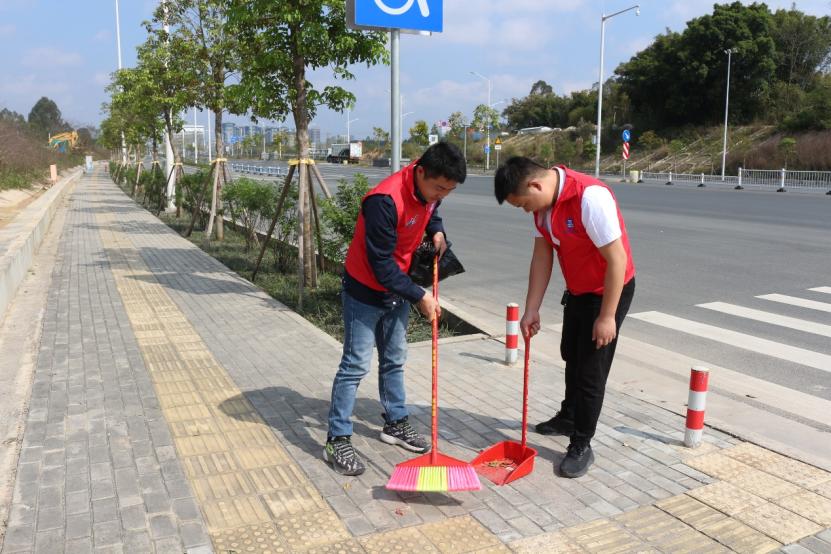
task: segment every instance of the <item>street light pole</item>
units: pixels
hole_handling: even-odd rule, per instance
[[[346,111],[347,119],[347,144],[351,144],[351,123],[356,121],[360,118],[350,119],[349,115],[351,111],[348,107]]]
[[[399,56],[400,50],[400,31],[393,28],[390,32],[391,76],[391,84],[390,88],[391,94],[391,135],[392,140],[391,149],[391,173],[397,173],[400,169],[401,153],[401,127],[400,82]]]
[[[193,141],[194,149],[194,163],[198,165],[198,142],[197,144],[198,137],[197,120],[196,109],[194,106],[193,110],[194,120],[194,143]]]
[[[118,68],[119,72],[122,68],[122,56],[121,51],[120,28],[119,3],[118,0],[116,0],[115,3],[116,25],[117,43]],[[122,164],[127,164],[127,153],[125,136],[122,128],[121,133],[122,157]]]
[[[596,148],[595,177],[599,177],[600,167],[601,141],[601,129],[602,109],[603,87],[604,63],[605,35],[605,24],[607,20],[621,14],[632,10],[636,10],[636,15],[640,15],[639,5],[635,5],[630,7],[608,15],[602,15],[601,20],[600,64],[599,68],[598,89],[597,117],[596,136]]]
[[[490,149],[490,116],[488,119],[486,126],[486,163],[485,170],[489,171]],[[490,110],[491,107],[492,80],[477,72],[473,71],[470,73],[488,82],[487,83],[487,105]]]
[[[725,171],[727,147],[728,118],[729,96],[730,80],[731,58],[734,48],[724,50],[728,57],[727,66],[727,77],[725,99],[724,133],[723,144],[722,166],[721,171],[721,180],[725,181]]]

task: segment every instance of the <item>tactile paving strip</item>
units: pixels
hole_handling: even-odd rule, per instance
[[[784,544],[796,542],[807,536],[821,531],[822,527],[813,522],[785,509],[770,503],[765,504],[737,513],[735,518]]]
[[[463,516],[423,525],[419,528],[442,553],[452,554],[478,551],[491,547],[503,548],[505,552],[509,552],[494,535],[469,516]]]
[[[718,482],[688,491],[687,494],[724,513],[732,516],[741,511],[767,503],[764,499],[742,490],[731,484],[726,482]]]
[[[728,552],[725,548],[695,529],[656,507],[646,506],[613,518],[616,522],[622,524],[628,531],[662,551],[671,552]]]
[[[831,500],[825,497],[809,491],[805,491],[797,494],[781,498],[775,501],[776,504],[825,527],[831,527]]]
[[[586,551],[577,545],[561,532],[550,532],[509,543],[510,550],[517,554],[538,554],[542,552],[555,552],[559,554],[584,554]]]
[[[182,313],[149,271],[126,235],[118,230],[118,224],[113,215],[98,215],[101,225],[101,238],[109,256],[115,281],[145,360],[163,414],[170,427],[175,448],[202,508],[215,549],[219,552],[275,553],[314,549],[320,552],[361,551],[360,544],[350,537],[340,520],[312,486],[250,403],[232,381]]]
[[[738,477],[752,468],[749,466],[738,461],[721,453],[714,453],[687,459],[684,463],[689,466],[695,469],[718,479],[732,479]]]
[[[798,493],[802,490],[797,486],[770,474],[750,468],[747,472],[733,479],[727,480],[732,484],[741,489],[771,501]]]
[[[640,540],[627,531],[621,526],[609,520],[599,520],[565,529],[564,533],[581,547],[590,552],[642,552],[651,551]]]
[[[423,552],[426,553],[436,553],[440,551],[416,528],[405,528],[398,530],[371,535],[360,539],[360,543],[368,554],[407,553]]]

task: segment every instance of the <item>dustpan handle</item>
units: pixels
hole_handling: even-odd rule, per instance
[[[438,404],[438,317],[434,312],[432,323],[432,438],[431,465],[438,465]],[[439,253],[434,256],[433,271],[433,298],[438,301],[438,290],[439,285],[438,272]]]
[[[524,363],[524,381],[523,392],[522,437],[522,442],[521,444],[523,452],[526,450],[527,433],[528,396],[529,382],[530,349],[530,343],[531,339],[530,334],[524,337],[525,342]]]

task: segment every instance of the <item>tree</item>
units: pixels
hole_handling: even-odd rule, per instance
[[[797,143],[796,139],[789,137],[783,137],[778,144],[778,148],[784,157],[784,167],[787,168],[789,159],[794,155],[796,151]]]
[[[233,76],[238,60],[238,36],[229,20],[229,10],[232,4],[242,4],[241,0],[237,2],[230,0],[165,0],[155,11],[153,21],[156,26],[167,24],[173,26],[178,48],[175,55],[181,58],[181,66],[185,75],[193,76],[196,87],[190,89],[196,98],[195,105],[206,107],[214,113],[214,138],[215,158],[221,159],[224,151],[222,132],[223,111],[229,107],[229,92],[227,83]],[[226,175],[215,175],[212,193],[211,210],[204,239],[210,240],[213,226],[216,221],[217,240],[224,240],[223,217],[216,217],[216,210],[221,209],[222,185]]]
[[[0,112],[0,122],[6,122],[11,123],[15,125],[22,125],[26,123],[26,120],[23,115],[9,109],[3,108]]]
[[[377,144],[381,147],[385,144],[389,142],[389,133],[383,129],[379,127],[373,127],[373,138]]]
[[[538,95],[548,95],[553,93],[553,87],[545,82],[544,80],[538,80],[533,84],[529,95],[533,96]]]
[[[451,114],[448,118],[448,125],[450,130],[450,134],[454,136],[461,136],[464,131],[464,129],[467,125],[467,119],[462,112],[456,111]]]
[[[56,103],[52,100],[46,97],[41,97],[32,108],[28,116],[28,124],[35,133],[45,138],[49,135],[59,133],[69,129],[68,125],[63,121],[61,112]]]
[[[724,97],[727,73],[727,59],[724,49],[736,48],[732,58],[731,101],[731,117],[738,122],[748,122],[763,112],[776,69],[775,44],[771,36],[772,16],[766,5],[755,3],[747,6],[734,2],[714,6],[713,13],[689,21],[683,33],[668,32],[656,38],[650,46],[614,70],[623,90],[631,100],[634,115],[641,127],[652,128],[718,122],[723,115]]]
[[[423,146],[429,145],[429,135],[427,123],[423,120],[417,120],[409,130],[410,136],[410,140],[416,144]]]
[[[308,70],[329,67],[337,80],[350,80],[354,77],[349,68],[352,64],[364,63],[371,66],[387,60],[386,34],[378,32],[366,32],[349,29],[346,24],[346,8],[344,0],[228,0],[230,4],[229,19],[239,40],[238,51],[240,58],[240,82],[232,88],[234,113],[250,111],[254,116],[274,120],[284,120],[290,113],[295,121],[297,152],[300,159],[309,158],[308,126],[320,105],[341,112],[355,101],[355,96],[337,83],[318,89],[307,77]],[[300,256],[301,268],[300,287],[314,283],[313,247],[310,214],[303,201],[298,204]],[[307,166],[300,164],[299,198],[306,199],[312,191],[305,181]]]
[[[499,127],[499,112],[493,108],[481,103],[474,110],[472,124],[473,127],[485,131],[488,127],[495,129]]]
[[[831,64],[831,17],[825,16],[820,18],[807,15],[793,7],[789,10],[777,10],[773,15],[771,34],[776,46],[776,77],[787,84],[795,84],[806,90],[818,73],[826,72]]]

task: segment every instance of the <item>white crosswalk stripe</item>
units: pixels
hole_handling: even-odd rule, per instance
[[[831,303],[825,303],[808,299],[779,294],[769,294],[765,295],[756,296],[756,298],[782,303],[805,308],[831,313]]]
[[[831,294],[831,287],[825,286],[823,287],[819,287],[808,289],[811,291],[824,293]]]
[[[727,303],[719,302],[711,302],[713,303],[700,304],[696,306],[757,321],[828,337],[831,337],[831,325],[826,325],[796,318],[772,313]]]
[[[725,344],[735,347],[814,368],[831,373],[831,356],[765,339],[719,327],[654,311],[628,315],[631,318]]]

